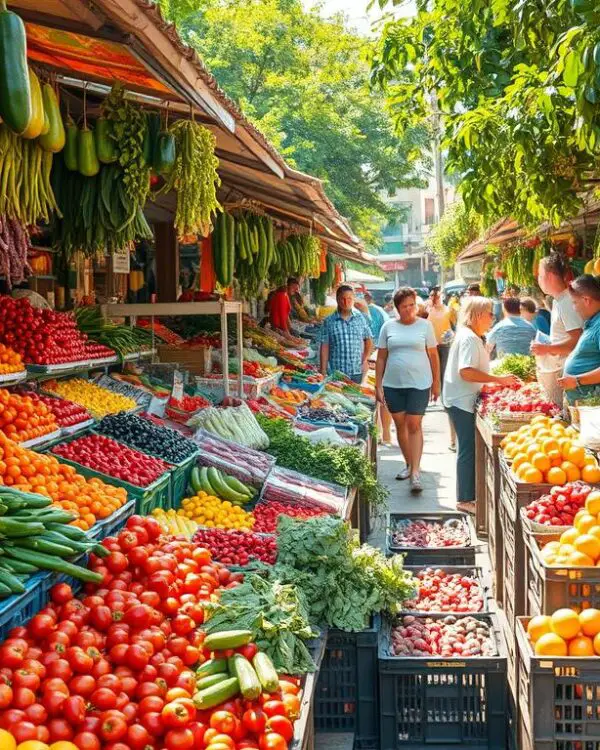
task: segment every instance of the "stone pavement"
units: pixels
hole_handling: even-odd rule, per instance
[[[449,450],[449,434],[448,419],[441,406],[430,406],[423,421],[424,437],[424,448],[421,470],[423,490],[420,496],[410,495],[410,481],[398,481],[394,478],[403,464],[397,442],[392,447],[380,446],[378,453],[378,475],[381,482],[390,489],[389,508],[390,512],[432,511],[438,509],[453,510],[456,505],[456,454]],[[317,733],[315,737],[315,750],[353,750],[353,735]],[[385,544],[385,515],[377,521],[369,540],[371,544],[383,548]]]

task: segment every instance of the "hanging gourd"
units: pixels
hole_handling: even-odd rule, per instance
[[[30,90],[32,106],[32,116],[28,125],[24,132],[22,133],[22,137],[26,139],[34,139],[39,137],[42,133],[44,125],[44,110],[41,85],[34,71],[29,69]]]
[[[0,117],[11,130],[20,135],[27,129],[32,118],[32,105],[30,80],[27,62],[27,44],[25,27],[20,17],[15,13],[8,10],[5,0],[0,0]]]
[[[79,131],[78,140],[78,150],[77,155],[78,169],[81,174],[86,177],[93,177],[98,174],[100,167],[100,163],[97,156],[93,129],[92,130],[87,127],[86,94],[86,90],[84,86],[84,119],[83,128]]]
[[[39,141],[41,148],[48,152],[55,153],[62,151],[65,146],[66,135],[61,115],[58,99],[55,90],[51,84],[45,83],[42,89],[44,111],[49,123],[48,130],[40,136]]]

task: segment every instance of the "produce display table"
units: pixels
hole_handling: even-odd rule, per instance
[[[307,674],[303,687],[300,718],[294,725],[294,736],[290,745],[290,750],[314,750],[314,713],[313,709],[316,686],[320,669],[325,653],[328,634],[327,629],[323,629],[318,639],[315,640],[310,651],[317,668],[316,672]]]
[[[505,433],[495,432],[491,423],[477,414],[476,423],[475,462],[476,480],[476,529],[479,537],[487,538],[491,563],[493,570],[494,594],[500,602],[503,597],[503,543],[499,522],[499,489],[500,481],[499,458],[500,445]]]

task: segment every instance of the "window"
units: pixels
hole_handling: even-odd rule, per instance
[[[425,218],[424,223],[428,226],[435,224],[435,200],[432,198],[425,198],[424,204],[425,214]]]

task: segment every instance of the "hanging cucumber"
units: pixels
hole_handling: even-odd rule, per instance
[[[33,70],[29,69],[29,76],[30,88],[32,111],[32,115],[29,123],[25,131],[21,134],[23,138],[30,139],[35,139],[41,135],[44,125],[44,112],[42,92],[39,80]]]
[[[98,174],[100,168],[100,164],[97,157],[93,131],[85,127],[80,130],[78,137],[78,148],[77,155],[78,169],[81,174],[86,177],[93,177]]]
[[[230,214],[228,214],[228,275],[229,285],[232,283],[235,269],[235,229],[236,225],[235,218]]]
[[[78,171],[78,152],[79,130],[76,124],[69,117],[67,124],[64,153],[63,155],[65,165],[69,171]]]
[[[161,128],[161,117],[159,113],[153,112],[146,113],[147,135],[150,151],[150,166],[155,170],[156,151],[157,149],[159,135]]]
[[[42,134],[39,139],[39,143],[42,149],[47,152],[56,153],[60,152],[65,146],[65,131],[56,94],[53,88],[49,83],[45,83],[42,88],[42,93],[44,110],[49,122],[49,127],[47,132]]]
[[[112,136],[112,127],[110,122],[106,117],[101,117],[96,120],[94,134],[96,153],[99,162],[106,164],[114,163],[118,157],[115,141]]]
[[[175,165],[177,155],[176,150],[176,141],[174,135],[166,131],[162,131],[158,136],[153,163],[155,172],[166,178],[172,171]]]
[[[20,17],[15,13],[7,10],[6,0],[0,0],[0,116],[6,125],[17,134],[22,134],[28,127],[32,117],[32,106],[30,81],[27,62],[27,46],[25,26]]]

